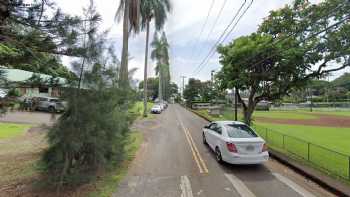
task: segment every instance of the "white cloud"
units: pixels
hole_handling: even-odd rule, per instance
[[[184,75],[190,77],[195,76],[193,72],[198,65],[207,54],[209,50],[226,27],[244,0],[235,0],[237,1],[228,0],[220,19],[213,32],[206,41],[208,34],[218,14],[224,0],[215,0],[213,9],[206,27],[200,40],[198,37],[207,15],[208,10],[212,0],[172,0],[173,9],[168,18],[165,28],[170,45],[171,63],[171,72],[173,81],[182,84],[180,76]],[[255,0],[246,14],[239,23],[234,31],[226,42],[227,42],[239,36],[249,34],[257,30],[258,26],[269,13],[269,11],[283,7],[286,4],[290,4],[293,0]],[[119,4],[119,0],[102,0],[95,1],[98,11],[102,16],[103,20],[101,29],[110,29],[110,42],[115,45],[117,49],[116,53],[120,57],[121,52],[122,32],[122,27],[121,23],[116,23],[114,19],[115,13]],[[143,32],[138,35],[130,37],[129,53],[133,58],[130,62],[130,68],[139,68],[135,77],[142,80],[143,76],[145,37]],[[88,5],[89,0],[81,0],[77,1],[67,0],[59,0],[58,4],[63,10],[72,14],[81,14],[82,7]],[[196,77],[205,80],[209,79],[211,70],[217,70],[221,67],[218,62],[218,56],[214,55],[203,69]],[[150,59],[148,73],[154,76],[154,64]],[[320,2],[320,0],[312,0],[311,3]],[[65,58],[64,63],[69,62]],[[151,29],[151,39],[153,32]],[[251,1],[247,0],[247,4]]]

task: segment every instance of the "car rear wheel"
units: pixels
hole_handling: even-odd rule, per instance
[[[55,108],[51,106],[48,108],[49,112],[54,113],[56,112]]]
[[[222,156],[219,148],[217,147],[216,146],[215,151],[216,159],[218,163],[222,163]]]

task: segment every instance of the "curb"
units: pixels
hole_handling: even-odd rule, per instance
[[[281,163],[287,166],[296,172],[313,181],[319,185],[337,196],[339,196],[350,197],[350,186],[340,181],[326,175],[312,168],[305,165],[301,164],[277,151],[269,149],[271,150],[269,152],[271,157],[272,157]],[[193,113],[207,121],[211,122],[212,120],[204,116],[193,110],[186,107],[184,108]]]

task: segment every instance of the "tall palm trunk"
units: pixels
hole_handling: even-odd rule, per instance
[[[128,84],[128,48],[129,28],[129,12],[130,0],[125,0],[124,14],[123,19],[123,42],[122,51],[121,64],[119,76],[120,84],[122,87],[126,87]]]
[[[162,89],[162,79],[163,81],[162,72],[162,65],[159,65],[159,91],[158,95],[159,101],[162,101],[163,100],[162,91],[163,87]]]
[[[0,26],[1,28],[4,27],[5,25],[5,21],[9,16],[10,15],[9,10],[9,0],[4,0],[4,1],[0,3]],[[0,33],[1,31],[1,30],[0,28]]]
[[[148,57],[149,43],[149,30],[150,20],[148,20],[146,26],[146,40],[145,53],[145,57],[144,74],[144,109],[143,114],[145,118],[147,115],[147,97],[148,99],[147,92],[148,88],[147,81],[148,61]]]

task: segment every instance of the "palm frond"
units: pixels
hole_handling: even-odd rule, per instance
[[[115,14],[114,20],[120,22],[123,17],[124,13],[125,4],[126,0],[120,0],[120,2],[117,10]]]

